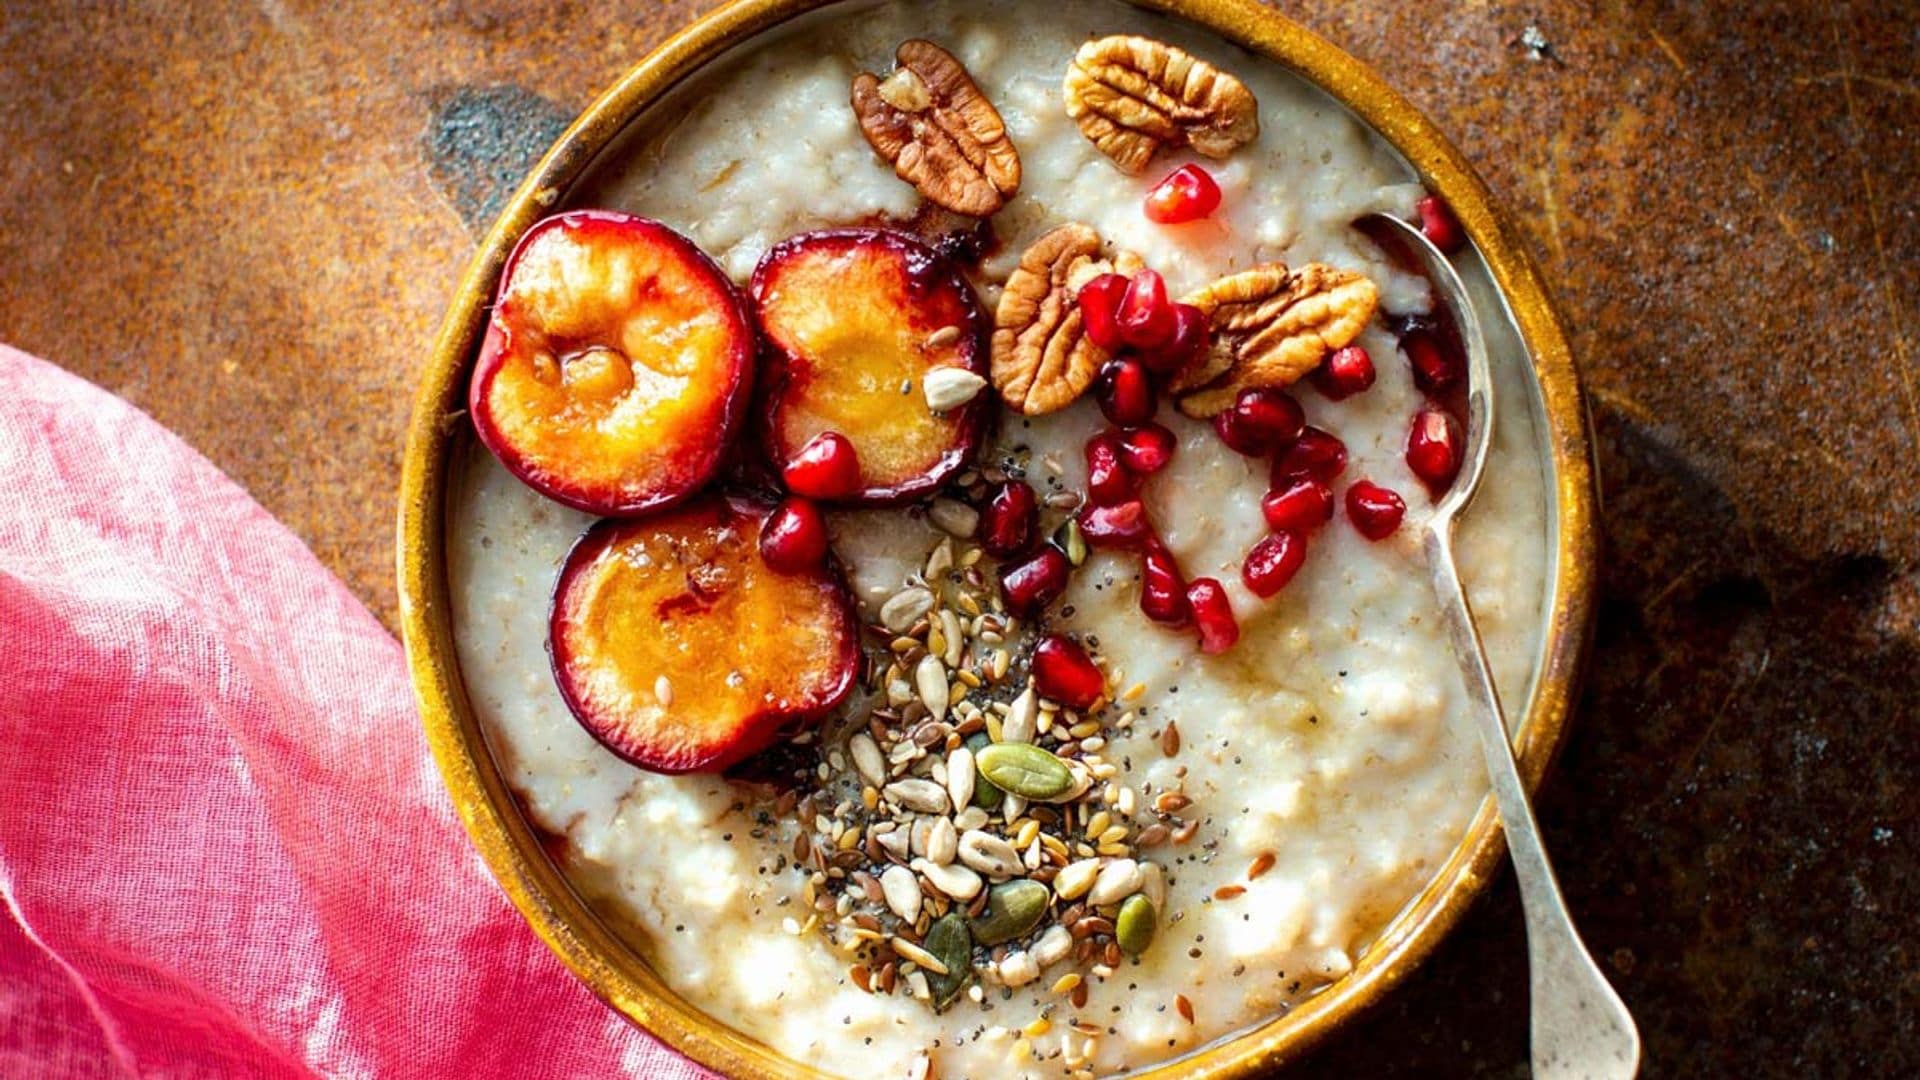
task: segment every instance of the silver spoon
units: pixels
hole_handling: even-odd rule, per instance
[[[1385,230],[1403,242],[1420,263],[1457,324],[1467,360],[1467,451],[1459,474],[1430,517],[1422,540],[1431,576],[1470,700],[1495,799],[1518,879],[1529,947],[1532,1074],[1537,1078],[1626,1078],[1637,1074],[1641,1043],[1630,1013],[1599,970],[1578,935],[1555,878],[1514,759],[1502,706],[1459,577],[1452,546],[1455,517],[1471,500],[1481,479],[1490,444],[1495,402],[1489,359],[1474,307],[1449,261],[1417,228],[1389,215],[1370,214],[1357,223],[1368,231]]]

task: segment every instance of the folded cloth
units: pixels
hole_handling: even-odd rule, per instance
[[[492,880],[457,822],[423,743],[399,645],[306,548],[212,465],[128,403],[38,360],[0,345],[0,834],[0,1077],[709,1077],[595,1000],[534,937]]]

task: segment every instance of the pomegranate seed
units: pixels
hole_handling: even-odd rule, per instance
[[[1341,474],[1348,462],[1345,444],[1337,437],[1321,429],[1309,426],[1304,428],[1294,444],[1276,457],[1271,470],[1271,487],[1284,490],[1300,477],[1308,477],[1329,484]]]
[[[1114,354],[1124,348],[1126,343],[1115,319],[1130,282],[1124,275],[1109,273],[1094,278],[1082,287],[1077,297],[1087,335],[1097,347]]]
[[[1462,463],[1464,452],[1464,441],[1459,425],[1449,413],[1430,406],[1421,409],[1414,417],[1405,448],[1405,459],[1411,470],[1437,496],[1452,483]]]
[[[1222,194],[1217,182],[1205,169],[1195,164],[1187,164],[1174,171],[1153,188],[1146,197],[1145,214],[1149,220],[1162,224],[1178,224],[1207,218],[1220,205]]]
[[[1223,585],[1213,578],[1195,579],[1187,588],[1187,597],[1199,633],[1201,652],[1208,654],[1218,654],[1232,647],[1238,640],[1239,628]]]
[[[1400,348],[1407,355],[1417,386],[1424,392],[1435,395],[1441,394],[1459,382],[1464,373],[1464,364],[1450,354],[1436,334],[1428,330],[1418,328],[1408,332],[1401,340]]]
[[[1378,541],[1392,534],[1400,525],[1405,513],[1405,501],[1395,492],[1366,480],[1360,480],[1350,487],[1346,494],[1347,514],[1358,531],[1369,540]]]
[[[1288,487],[1272,490],[1262,500],[1262,510],[1269,527],[1276,531],[1291,531],[1305,534],[1331,520],[1334,510],[1334,500],[1330,487],[1310,476],[1300,476]]]
[[[1299,438],[1304,426],[1304,412],[1290,395],[1278,390],[1250,389],[1239,394],[1232,406],[1213,417],[1215,430],[1224,443],[1238,452],[1250,456],[1260,456],[1276,449],[1290,445]]]
[[[1119,439],[1112,432],[1103,432],[1089,440],[1085,446],[1090,498],[1097,505],[1113,505],[1136,497],[1135,480],[1122,463]]]
[[[1021,617],[1035,617],[1049,604],[1063,594],[1067,586],[1071,568],[1066,556],[1058,549],[1046,544],[1023,562],[1001,568],[1001,584],[1008,610]]]
[[[1149,534],[1148,521],[1142,504],[1137,498],[1108,506],[1090,505],[1083,507],[1076,515],[1087,544],[1099,548],[1122,548],[1135,546]]]
[[[1155,393],[1148,370],[1140,360],[1133,358],[1121,358],[1109,362],[1102,368],[1096,388],[1096,399],[1103,414],[1115,426],[1128,427],[1144,423],[1151,419],[1156,409]]]
[[[1445,201],[1436,196],[1427,196],[1417,201],[1416,208],[1421,220],[1421,230],[1428,240],[1444,253],[1451,253],[1459,249],[1465,241],[1464,231],[1459,221]]]
[[[1083,710],[1091,707],[1104,695],[1105,677],[1079,644],[1061,634],[1048,634],[1036,645],[1030,661],[1030,669],[1039,693],[1070,708]]]
[[[1152,621],[1176,627],[1186,626],[1192,620],[1192,609],[1187,597],[1187,585],[1173,556],[1156,542],[1148,544],[1143,556],[1141,610]]]
[[[1152,269],[1141,269],[1130,281],[1115,314],[1115,321],[1126,346],[1149,353],[1160,350],[1171,342],[1177,329],[1177,312],[1166,291],[1164,279]]]
[[[1304,534],[1283,530],[1263,538],[1250,550],[1242,569],[1243,581],[1255,595],[1265,598],[1273,596],[1289,583],[1306,560],[1307,544]]]
[[[786,485],[794,493],[817,499],[835,499],[849,496],[860,489],[860,468],[856,452],[851,442],[844,435],[829,431],[817,435],[807,442],[783,470]]]
[[[1209,325],[1207,317],[1199,308],[1189,304],[1175,304],[1175,330],[1168,343],[1161,349],[1142,358],[1152,370],[1163,372],[1178,371],[1194,364],[1204,355],[1209,343]]]
[[[1375,382],[1376,370],[1370,356],[1363,347],[1350,345],[1335,351],[1313,374],[1314,384],[1328,400],[1338,401],[1369,389]]]
[[[1038,529],[1038,501],[1032,488],[1022,481],[1012,480],[999,485],[987,502],[980,516],[978,536],[980,545],[988,554],[998,558],[1007,558],[1023,553],[1031,544]]]
[[[788,497],[770,514],[763,525],[759,541],[762,558],[772,569],[784,574],[796,573],[824,563],[828,549],[828,532],[822,515],[814,503],[802,497]]]
[[[1138,476],[1150,475],[1165,467],[1175,452],[1177,440],[1173,433],[1164,426],[1151,422],[1121,433],[1118,442],[1118,451],[1121,463],[1132,473]]]

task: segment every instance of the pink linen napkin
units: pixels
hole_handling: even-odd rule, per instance
[[[600,1004],[533,936],[490,878],[454,816],[421,736],[399,645],[296,539],[207,461],[132,406],[50,365],[0,345],[0,960],[0,1077],[709,1077]]]

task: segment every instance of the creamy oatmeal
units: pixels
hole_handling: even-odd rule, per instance
[[[1165,869],[1152,946],[1115,964],[1038,963],[1037,978],[987,976],[940,1013],[910,992],[868,993],[807,901],[821,891],[794,862],[796,833],[819,834],[771,789],[705,775],[656,775],[619,760],[581,728],[556,690],[548,655],[548,600],[561,559],[593,518],[541,498],[476,446],[462,464],[450,531],[455,625],[465,683],[508,776],[535,822],[565,840],[565,870],[690,1002],[784,1054],[840,1076],[909,1076],[925,1054],[939,1077],[1063,1076],[1085,1068],[1104,1075],[1165,1060],[1274,1015],[1335,981],[1448,858],[1485,791],[1479,756],[1417,543],[1430,500],[1403,460],[1407,421],[1423,400],[1386,321],[1377,317],[1356,341],[1378,360],[1378,384],[1339,403],[1300,387],[1308,423],[1338,433],[1351,456],[1342,483],[1362,476],[1406,495],[1406,523],[1384,542],[1368,542],[1340,517],[1313,535],[1310,556],[1283,592],[1261,600],[1242,582],[1241,561],[1264,533],[1268,462],[1228,451],[1209,424],[1158,410],[1179,441],[1170,465],[1141,482],[1143,502],[1185,574],[1224,582],[1242,636],[1218,656],[1141,616],[1139,560],[1125,552],[1093,550],[1047,621],[1093,644],[1117,687],[1097,737],[1113,775],[1094,778],[1111,821],[1134,809],[1130,844],[1152,823],[1155,796],[1179,792],[1185,840],[1139,851]],[[1258,263],[1325,264],[1366,274],[1387,317],[1425,312],[1425,283],[1396,269],[1347,223],[1372,210],[1409,216],[1422,192],[1398,158],[1345,111],[1299,79],[1198,32],[1106,2],[1059,0],[1040,9],[1008,2],[863,5],[736,58],[667,104],[569,202],[635,212],[683,231],[741,285],[772,246],[800,231],[913,216],[921,197],[873,152],[847,101],[856,74],[888,71],[900,41],[924,37],[948,48],[997,107],[1024,167],[1017,191],[992,220],[999,244],[971,276],[990,317],[1007,276],[1034,239],[1064,221],[1081,221],[1160,272],[1176,296]],[[1166,41],[1239,76],[1258,103],[1259,138],[1219,161],[1165,153],[1138,176],[1117,170],[1061,107],[1061,72],[1085,39],[1120,32]],[[1459,546],[1464,578],[1510,714],[1523,715],[1543,632],[1550,502],[1531,411],[1509,408]],[[874,623],[942,545],[958,560],[969,550],[916,507],[835,513],[829,523],[864,623]],[[1019,469],[1041,497],[1088,489],[1083,444],[1105,425],[1092,399],[1034,418],[1004,412],[980,458]],[[1179,163],[1202,160],[1222,190],[1221,210],[1195,225],[1157,226],[1140,213],[1143,195]],[[885,691],[858,695],[813,737],[825,770],[860,791],[847,742]],[[1486,326],[1507,401],[1532,401],[1523,352],[1501,318]],[[1470,254],[1460,265],[1481,286],[1482,313],[1502,311]],[[1066,514],[1049,506],[1042,517],[1050,534]]]

